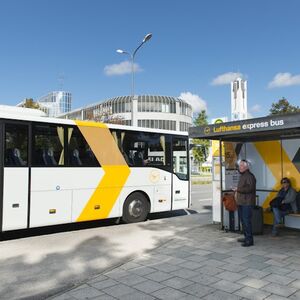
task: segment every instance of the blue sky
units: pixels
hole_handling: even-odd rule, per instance
[[[208,1],[192,0],[154,0],[150,1],[132,0],[0,0],[0,104],[15,105],[28,96],[36,99],[52,90],[60,89],[60,78],[64,77],[63,88],[73,93],[73,109],[108,98],[131,94],[131,77],[126,55],[116,53],[116,48],[131,51],[137,47],[147,33],[153,33],[153,38],[138,51],[136,58],[136,94],[147,94],[177,96],[184,95],[192,102],[196,110],[206,106],[210,118],[230,115],[230,88],[228,81],[233,73],[240,73],[248,82],[248,109],[253,116],[262,116],[267,114],[272,102],[284,96],[294,105],[300,105],[300,0],[254,0],[250,1],[234,0],[212,0]]]

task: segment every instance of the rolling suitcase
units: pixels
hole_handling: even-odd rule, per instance
[[[224,205],[223,208],[223,229],[226,231],[240,231],[240,222],[238,214],[238,211],[235,203],[234,196],[232,193],[228,194],[229,193],[225,193],[222,200]],[[234,205],[228,205],[229,202],[234,202]],[[227,203],[226,200],[231,200]]]
[[[240,224],[239,220],[238,211],[237,210],[233,212],[225,209],[223,211],[223,227],[225,231],[230,231],[234,232],[236,231],[240,231]]]
[[[252,231],[253,235],[262,235],[263,233],[264,226],[263,217],[263,208],[260,206],[259,205],[258,196],[256,196],[256,204],[253,209],[252,212]]]

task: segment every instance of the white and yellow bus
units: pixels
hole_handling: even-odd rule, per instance
[[[0,218],[0,232],[61,224],[120,217],[127,223],[144,221],[149,213],[181,209],[189,207],[190,201],[188,138],[187,133],[114,125],[108,125],[101,123],[16,115],[5,113],[0,113]]]

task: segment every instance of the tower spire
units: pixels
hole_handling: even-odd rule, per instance
[[[237,78],[231,82],[231,121],[246,119],[248,114],[247,111],[247,81],[242,79],[243,78],[239,77]]]

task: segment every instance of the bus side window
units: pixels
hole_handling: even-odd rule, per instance
[[[154,133],[148,133],[128,131],[122,132],[121,131],[121,137],[120,148],[126,161],[129,166],[140,167],[155,167],[163,169],[170,171],[171,162],[170,147],[170,138],[164,134]]]
[[[64,129],[62,126],[50,125],[33,125],[33,147],[32,158],[33,166],[45,166],[49,167],[60,166],[65,166],[64,155]]]
[[[23,167],[28,166],[28,127],[23,125],[13,124],[6,124],[5,127],[5,167],[11,166],[12,167]]]
[[[92,150],[78,128],[74,127],[69,127],[68,130],[68,149],[69,165],[75,167],[100,167],[100,165],[94,154]]]

